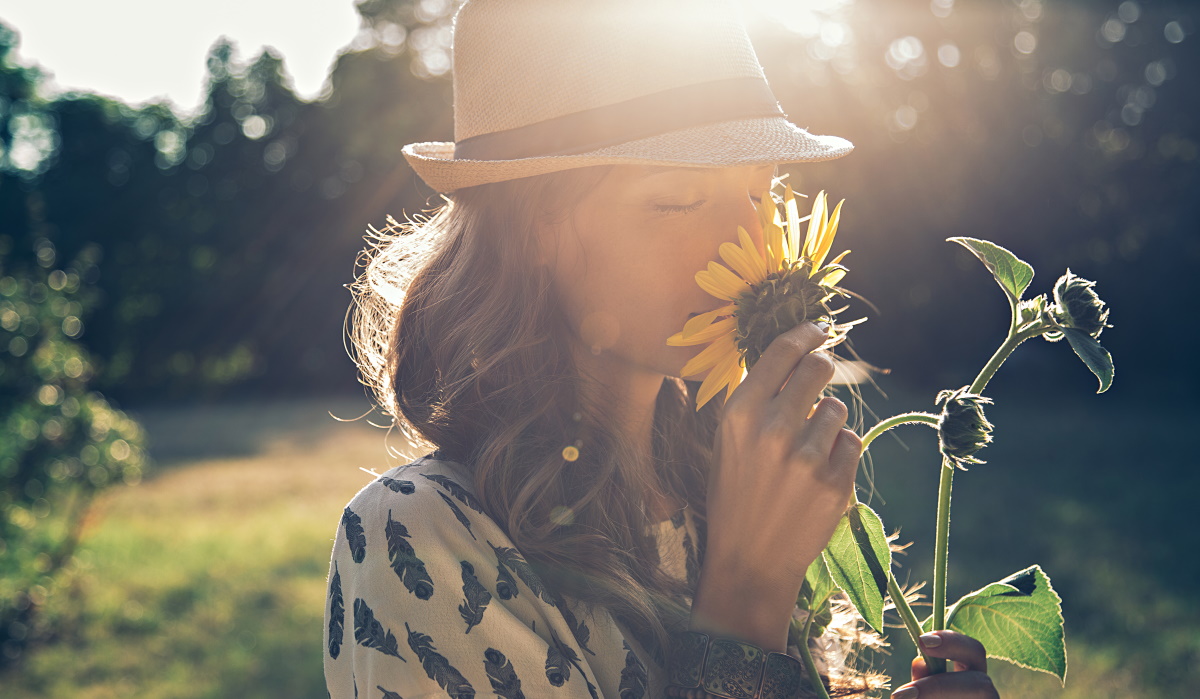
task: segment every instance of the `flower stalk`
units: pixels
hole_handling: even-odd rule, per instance
[[[813,618],[815,614],[814,610],[810,609],[805,620],[800,636],[799,651],[811,684],[821,699],[831,699],[825,687],[811,654],[808,642]]]
[[[927,424],[936,429],[939,416],[923,412],[912,412],[894,416],[878,423],[860,438],[864,452],[876,438],[894,427],[906,424]]]

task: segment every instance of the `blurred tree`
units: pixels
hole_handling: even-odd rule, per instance
[[[137,482],[144,466],[141,428],[90,388],[94,368],[79,340],[84,330],[83,318],[98,294],[93,288],[99,247],[89,242],[77,245],[70,265],[56,266],[59,253],[51,239],[43,193],[31,185],[41,171],[55,140],[47,136],[46,125],[54,120],[45,116],[36,94],[40,73],[12,66],[6,59],[16,43],[15,34],[0,25],[0,106],[0,138],[5,156],[0,171],[0,256],[0,597],[0,666],[20,656],[27,642],[41,633],[35,611],[57,588],[58,573],[68,564],[79,536],[83,515],[95,492],[114,482]]]
[[[1196,93],[1182,88],[1197,59],[1191,11],[1184,6],[1061,2],[956,3],[951,0],[866,0],[817,6],[746,0],[769,9],[750,29],[776,93],[797,122],[819,132],[843,134],[858,145],[851,158],[793,168],[800,191],[824,188],[849,200],[844,236],[854,248],[855,288],[881,304],[879,316],[855,333],[864,355],[919,383],[954,381],[992,341],[979,332],[950,343],[928,341],[948,322],[963,330],[1001,318],[1004,303],[986,298],[985,278],[943,238],[965,234],[994,239],[1035,263],[1046,285],[1067,266],[1098,281],[1118,325],[1108,337],[1115,355],[1136,351],[1142,338],[1122,318],[1152,319],[1177,334],[1165,349],[1180,360],[1194,330],[1169,321],[1171,307],[1151,302],[1152,287],[1121,270],[1147,259],[1181,273],[1200,259],[1195,237],[1197,168]],[[342,322],[350,297],[340,288],[351,279],[365,226],[440,203],[405,164],[400,148],[407,142],[451,139],[450,18],[457,0],[358,0],[361,34],[336,60],[320,100],[306,103],[294,95],[282,59],[270,49],[244,64],[225,38],[209,50],[207,98],[199,114],[183,122],[162,104],[135,109],[94,95],[66,95],[35,108],[12,87],[0,139],[18,188],[0,189],[0,210],[16,256],[56,250],[65,260],[90,243],[99,246],[98,303],[88,312],[85,344],[97,363],[96,385],[116,398],[146,400],[236,392],[338,390],[353,384],[354,369],[342,346]],[[47,220],[39,241],[28,224],[18,191],[42,193]],[[1029,350],[1013,361],[1038,366],[1038,352]],[[1038,380],[1065,380],[1057,371],[1042,372]],[[29,70],[8,66],[5,80]]]

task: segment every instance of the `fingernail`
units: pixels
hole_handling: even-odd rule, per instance
[[[820,321],[815,323],[816,327],[822,332],[827,333],[830,326],[829,322]]]
[[[919,691],[916,687],[905,687],[895,691],[891,696],[892,699],[917,699]]]
[[[929,648],[937,647],[941,644],[941,640],[940,636],[934,633],[927,633],[919,636],[922,645]]]

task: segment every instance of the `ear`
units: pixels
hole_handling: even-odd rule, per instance
[[[556,266],[559,254],[561,237],[567,225],[566,220],[555,220],[548,216],[539,216],[534,225],[534,229],[530,241],[531,245],[530,256],[534,266],[548,269],[552,269]]]

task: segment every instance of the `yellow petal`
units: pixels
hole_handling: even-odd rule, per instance
[[[822,189],[814,199],[812,210],[810,215],[809,226],[805,237],[803,255],[812,259],[814,253],[819,244],[819,239],[825,218],[825,193]]]
[[[844,200],[842,200],[836,206],[828,222],[823,227],[823,233],[819,248],[816,251],[816,256],[813,258],[814,262],[814,267],[820,267],[824,259],[832,245],[840,218],[840,211]]]
[[[715,320],[718,316],[732,314],[736,308],[735,304],[730,304],[719,308],[693,317],[686,322],[684,328],[678,335],[682,338],[690,339],[698,332],[702,330]]]
[[[731,363],[724,363],[712,370],[702,383],[697,395],[697,410],[714,397],[723,388],[727,386],[729,380]],[[737,366],[736,355],[733,356],[732,366]]]
[[[712,276],[706,271],[696,272],[696,274],[694,278],[698,285],[707,293],[722,300],[731,301],[735,300],[740,292],[736,293],[713,280]]]
[[[760,259],[756,261],[757,253],[753,251],[748,252],[733,243],[726,242],[721,244],[719,251],[720,257],[739,275],[747,282],[751,284],[757,284],[765,278],[765,266]]]
[[[785,193],[785,201],[788,232],[789,257],[794,259],[799,255],[800,247],[800,219],[798,211],[798,207],[793,190],[789,184],[786,188]]]
[[[832,265],[835,264],[839,264],[850,252],[850,250],[846,250],[839,254],[833,259],[828,263]]]
[[[762,194],[760,199],[756,205],[760,226],[764,233],[778,220],[778,211],[769,189]]]
[[[756,272],[760,275],[756,280],[752,281],[748,279],[753,284],[759,283],[767,274],[764,256],[744,228],[739,226],[738,231],[739,243],[746,256],[754,263]]]
[[[734,391],[740,384],[746,375],[746,371],[741,365],[740,361],[734,363],[727,379],[727,390],[725,400],[728,401]]]
[[[781,271],[783,265],[783,261],[789,257],[788,252],[785,231],[781,228],[773,228],[771,236],[767,239],[767,260],[768,274]]]
[[[710,279],[717,287],[728,291],[735,294],[735,298],[745,292],[749,287],[747,283],[740,277],[725,267],[714,262],[709,262],[707,270]]]
[[[685,335],[688,346],[710,342],[723,335],[728,335],[736,332],[737,324],[736,318],[724,318],[702,329],[693,335],[689,336]]]
[[[711,368],[721,361],[721,359],[737,353],[736,343],[732,337],[723,337],[716,340],[686,363],[680,373],[680,377],[689,377],[696,376]]]
[[[845,269],[839,269],[831,272],[822,279],[820,283],[821,285],[830,286],[836,285],[847,273]]]

